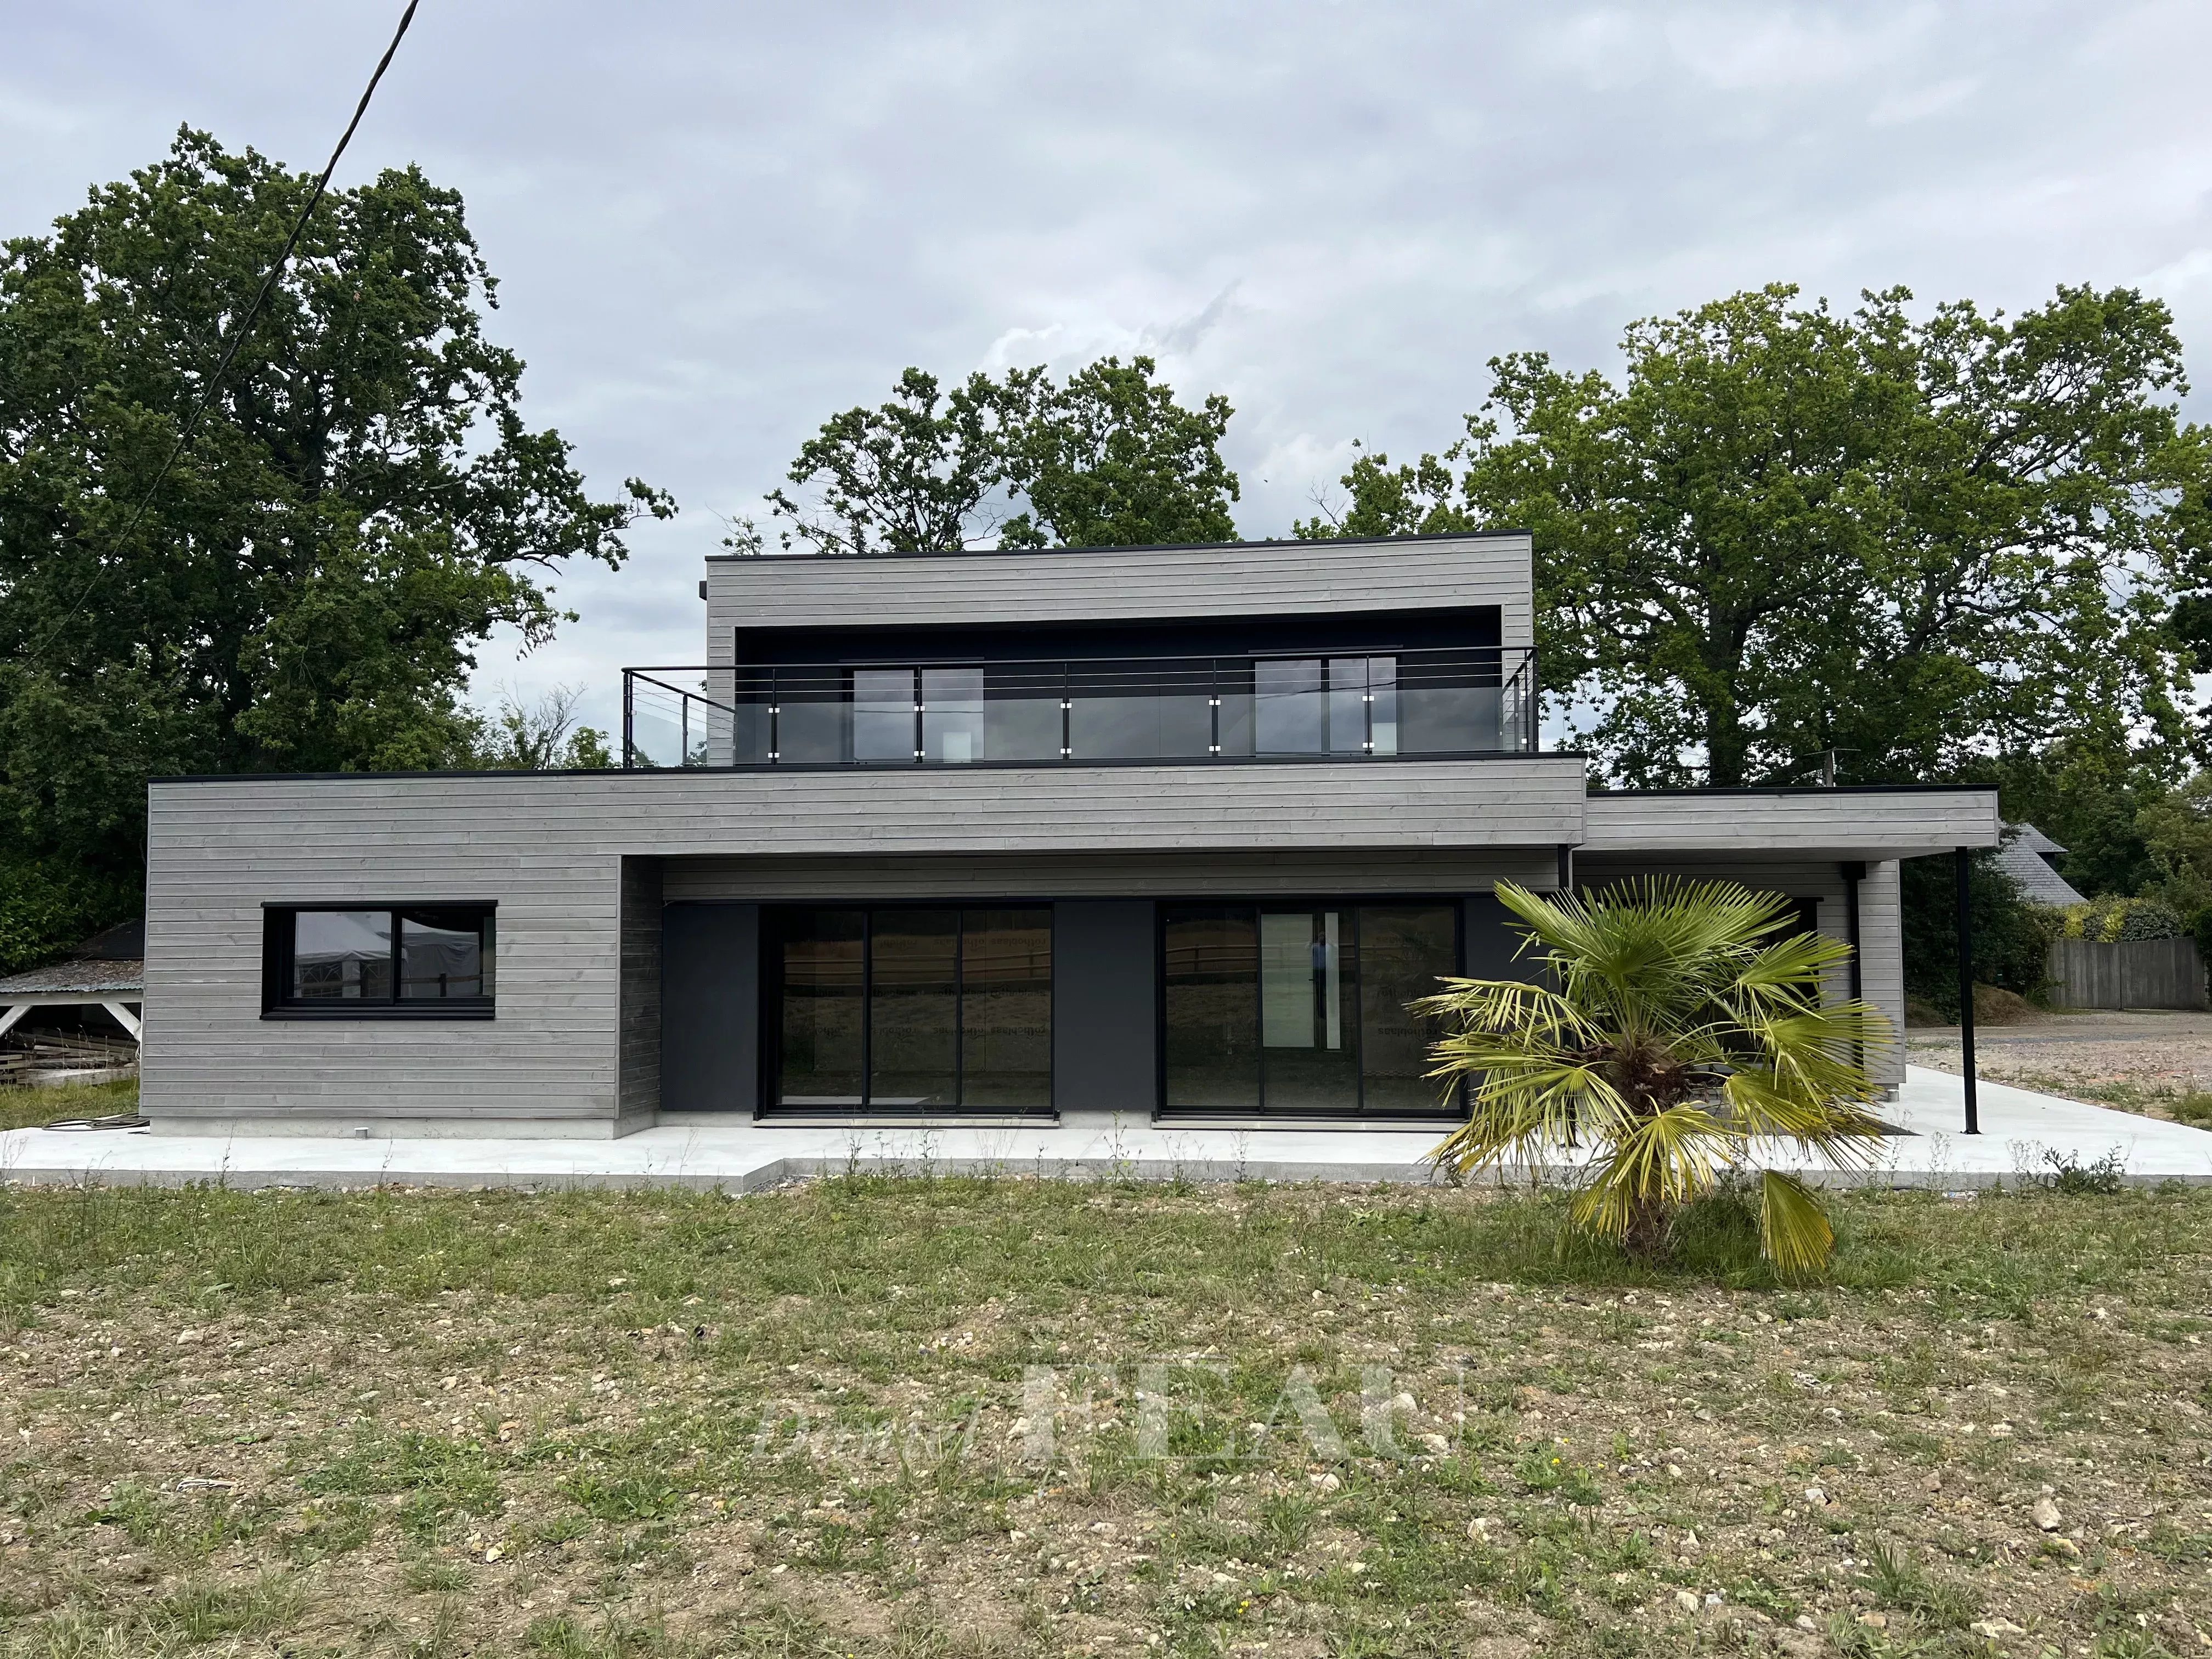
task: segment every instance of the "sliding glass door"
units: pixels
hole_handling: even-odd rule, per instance
[[[1438,989],[1437,979],[1458,972],[1457,907],[1448,904],[1313,904],[1162,907],[1164,1104],[1168,1112],[1402,1116],[1449,1115],[1437,1085],[1425,1079],[1428,1033],[1404,1005]]]
[[[771,1109],[798,1112],[1042,1114],[1051,1111],[1051,912],[1045,907],[980,908],[885,907],[872,908],[778,908],[768,912]]]

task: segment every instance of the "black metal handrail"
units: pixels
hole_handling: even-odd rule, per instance
[[[623,763],[626,769],[714,767],[1013,763],[1389,757],[1536,751],[1538,701],[1533,649],[1478,647],[1342,655],[865,662],[624,669]]]

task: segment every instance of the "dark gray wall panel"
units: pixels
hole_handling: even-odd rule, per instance
[[[1466,975],[1470,978],[1537,981],[1540,976],[1529,956],[1515,957],[1524,935],[1513,930],[1511,915],[1492,893],[1468,896],[1464,900],[1463,951]]]
[[[659,1104],[661,1026],[661,866],[656,858],[625,857],[621,870],[620,960],[617,1061],[617,1118],[648,1121]]]
[[[667,1111],[727,1111],[750,1114],[757,1109],[759,1091],[759,906],[742,903],[674,903],[662,911],[661,1109]]]
[[[1152,1112],[1158,1096],[1155,907],[1147,901],[1062,902],[1054,905],[1054,1079],[1055,1107],[1060,1111]]]

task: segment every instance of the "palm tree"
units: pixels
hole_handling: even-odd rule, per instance
[[[1581,896],[1546,897],[1501,882],[1496,895],[1517,918],[1548,983],[1456,979],[1413,1009],[1443,1018],[1446,1034],[1431,1048],[1434,1079],[1468,1084],[1469,1118],[1430,1155],[1462,1173],[1589,1147],[1593,1156],[1572,1212],[1577,1223],[1647,1259],[1664,1253],[1674,1211],[1750,1164],[1760,1140],[1787,1142],[1842,1166],[1869,1163],[1881,1127],[1866,1109],[1881,1097],[1866,1062],[1895,1041],[1887,1018],[1867,1003],[1825,1000],[1824,975],[1850,957],[1849,947],[1820,935],[1788,931],[1789,900],[1733,884],[1653,878]],[[1834,1235],[1814,1194],[1796,1176],[1765,1170],[1759,1179],[1761,1249],[1784,1272],[1814,1270],[1829,1258]]]

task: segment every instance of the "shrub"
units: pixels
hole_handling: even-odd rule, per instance
[[[1969,888],[1974,980],[2038,1001],[2050,983],[2045,971],[2050,941],[2060,934],[2061,912],[2028,901],[2017,883],[1995,862],[1994,851],[1984,851],[1972,860]],[[1950,854],[1905,860],[1901,866],[1901,900],[1905,988],[1909,998],[1928,1005],[1948,1024],[1959,1018],[1954,871]]]
[[[2161,900],[2106,896],[2065,908],[2060,913],[2063,937],[2111,942],[2163,939],[2183,937],[2191,931],[2175,910]]]

